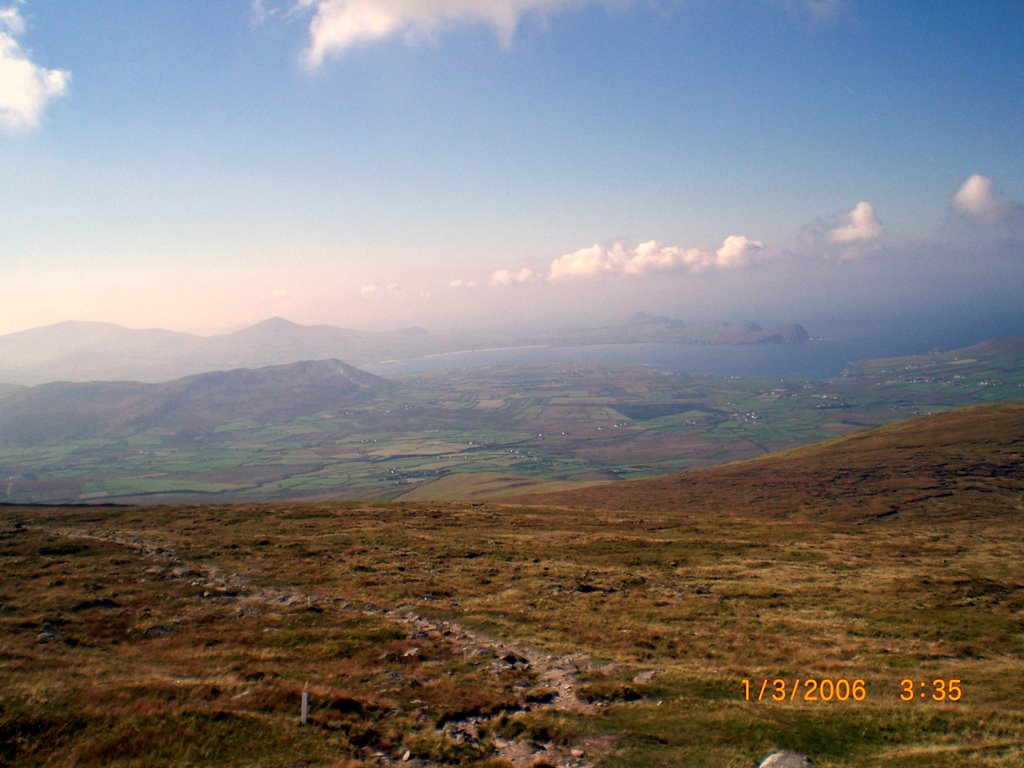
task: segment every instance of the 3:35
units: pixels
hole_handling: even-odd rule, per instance
[[[955,702],[960,700],[963,695],[960,679],[934,679],[929,682],[907,678],[900,681],[900,700],[906,702],[929,698],[934,701],[941,702]]]

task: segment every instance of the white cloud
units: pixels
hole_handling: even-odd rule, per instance
[[[277,6],[267,6],[273,0],[250,0],[252,18],[259,23],[273,16],[287,17],[297,13],[312,13],[307,46],[303,54],[304,62],[309,69],[318,69],[327,56],[340,53],[356,44],[400,36],[409,41],[434,38],[446,28],[459,24],[484,24],[492,27],[503,44],[510,44],[523,17],[529,14],[543,16],[565,10],[590,5],[614,7],[630,7],[635,0],[276,0]],[[796,21],[826,22],[843,17],[849,8],[849,0],[765,0],[782,8]]]
[[[715,266],[722,268],[738,268],[747,266],[760,258],[764,254],[765,246],[762,241],[752,240],[745,236],[734,236],[727,237],[722,246],[716,252]]]
[[[362,285],[360,289],[360,294],[365,297],[369,297],[384,293],[390,296],[400,296],[405,294],[400,284],[392,282],[384,286],[373,284]]]
[[[11,131],[35,128],[38,124],[42,110],[50,100],[65,94],[71,75],[67,70],[47,69],[34,64],[20,46],[17,39],[24,33],[24,23],[18,9],[19,2],[0,9],[0,128]]]
[[[448,284],[449,288],[455,289],[470,288],[474,288],[477,284],[476,280],[452,279]]]
[[[652,240],[630,249],[618,241],[608,248],[596,245],[563,255],[552,262],[547,279],[552,282],[568,279],[604,276],[631,276],[662,272],[698,272],[717,269],[728,269],[747,266],[764,255],[765,244],[742,235],[728,236],[720,248],[713,253],[697,248],[684,248],[676,246],[664,246]]]
[[[614,271],[613,256],[602,246],[596,244],[588,248],[581,249],[572,253],[565,254],[553,261],[549,269],[548,280],[553,281],[571,277],[592,277],[604,274],[608,274]],[[613,249],[621,248],[620,244],[616,243]]]
[[[953,208],[959,213],[969,217],[978,218],[991,223],[1016,217],[1024,213],[1024,206],[1010,199],[996,190],[990,178],[976,173],[966,179],[952,198]]]
[[[605,271],[613,273],[620,272],[625,275],[641,275],[653,272],[673,271],[684,267],[702,268],[708,256],[700,249],[685,249],[674,246],[664,246],[653,240],[641,244],[632,250],[625,249],[622,243],[615,243],[610,251],[605,252]]]
[[[434,36],[441,27],[458,22],[483,23],[492,27],[506,45],[513,36],[522,16],[527,13],[547,13],[582,4],[600,2],[604,0],[298,0],[297,8],[313,8],[314,16],[310,24],[308,45],[304,62],[312,69],[319,67],[327,54],[338,53],[359,42],[378,40],[401,33],[408,39]]]
[[[842,218],[842,223],[828,230],[826,234],[829,241],[836,244],[849,244],[860,243],[876,239],[881,235],[881,226],[874,212],[873,206],[868,201],[860,201],[851,211]]]
[[[279,14],[280,9],[272,6],[268,7],[263,0],[251,0],[250,7],[251,20],[253,24],[258,25],[263,23]]]
[[[492,275],[489,283],[493,286],[505,287],[524,283],[530,281],[534,275],[533,271],[527,267],[523,267],[516,272],[505,269],[496,270]]]

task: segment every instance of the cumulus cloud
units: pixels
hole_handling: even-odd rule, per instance
[[[703,249],[666,246],[652,240],[631,249],[619,241],[608,247],[596,245],[563,255],[551,263],[547,279],[552,282],[573,278],[583,278],[605,276],[633,276],[661,272],[698,272],[717,269],[731,269],[750,265],[765,255],[765,243],[740,235],[734,235],[727,238],[719,249],[712,253]]]
[[[966,179],[952,198],[952,205],[955,211],[962,215],[992,223],[1017,217],[1024,213],[1024,206],[1010,199],[995,189],[991,179],[976,172]]]
[[[546,13],[599,0],[298,0],[297,8],[312,9],[314,14],[309,31],[309,42],[305,55],[305,63],[312,69],[318,68],[328,54],[338,53],[359,42],[378,40],[395,35],[402,35],[407,39],[433,36],[444,26],[460,22],[483,23],[492,27],[505,44],[511,40],[522,16],[528,13]]]
[[[533,271],[527,267],[523,267],[515,272],[505,269],[496,270],[491,276],[490,281],[491,286],[505,287],[524,283],[530,281],[534,276]]]
[[[0,127],[8,131],[15,131],[36,128],[43,109],[49,101],[64,94],[70,81],[70,73],[65,70],[44,68],[32,62],[28,53],[21,48],[18,39],[24,32],[24,23],[19,11],[20,3],[0,8]]]
[[[748,266],[762,256],[765,249],[763,241],[752,240],[743,235],[727,237],[722,246],[716,252],[713,265],[722,268],[736,268]]]
[[[852,244],[861,243],[877,239],[881,234],[881,226],[876,216],[872,205],[866,201],[860,201],[850,212],[843,216],[841,222],[827,231],[826,236],[831,243],[838,244]]]
[[[476,287],[477,283],[476,280],[468,279],[470,280],[454,279],[448,282],[448,287],[453,289],[472,288]]]

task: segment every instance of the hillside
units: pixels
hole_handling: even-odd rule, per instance
[[[395,388],[392,383],[336,360],[320,360],[254,369],[240,369],[200,374],[161,384],[126,382],[50,383],[15,391],[5,396],[0,414],[0,445],[35,445],[57,440],[106,439],[157,430],[173,436],[199,435],[237,419],[283,422],[329,409],[344,408]]]
[[[108,323],[84,322],[64,322],[0,336],[0,381],[29,385],[62,380],[84,381],[91,379],[120,380],[154,380],[174,378],[180,362],[195,354],[204,342],[203,337],[155,329],[131,329]]]
[[[986,340],[966,347],[917,355],[861,361],[851,366],[845,374],[852,379],[876,377],[890,383],[932,383],[944,385],[951,388],[963,386],[964,369],[968,369],[974,377],[980,374],[989,386],[998,386],[1010,382],[1024,386],[1024,336],[1013,335]]]
[[[20,385],[8,384],[0,382],[0,398],[18,391],[23,388]]]
[[[0,336],[0,382],[28,385],[59,381],[122,381],[161,382],[210,371],[280,365],[308,360],[352,359],[361,360],[376,357],[379,351],[413,354],[427,344],[420,329],[404,329],[388,333],[369,333],[323,325],[304,326],[281,318],[273,318],[239,330],[214,336],[201,336],[154,329],[145,330],[131,329],[107,323],[67,322]]]
[[[994,353],[1000,355],[1024,356],[1024,336],[1020,335],[1009,335],[980,342],[965,349],[981,353]]]
[[[515,501],[596,509],[646,509],[662,511],[668,508],[682,507],[710,515],[741,514],[765,517],[803,517],[861,521],[892,516],[970,516],[983,507],[986,514],[1021,515],[1024,486],[1024,403],[1006,403],[971,407],[900,422],[765,457],[688,473],[595,486],[564,492],[518,497]]]
[[[818,768],[1018,768],[1024,759],[1024,710],[1018,688],[1024,672],[1024,552],[1020,545],[1024,405],[971,408],[901,423],[768,458],[678,477],[533,498],[530,504],[423,502],[280,503],[127,507],[0,507],[0,680],[0,763],[12,766],[338,765],[348,768],[475,766],[479,768],[751,768],[774,749],[810,754]],[[302,691],[310,695],[309,723],[299,724]]]
[[[204,340],[201,351],[205,364],[214,368],[223,367],[259,367],[274,363],[283,363],[334,357],[350,356],[366,334],[353,330],[324,325],[301,325],[279,317],[275,317],[231,333],[209,337]]]

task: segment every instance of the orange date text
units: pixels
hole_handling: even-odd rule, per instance
[[[867,698],[867,685],[864,679],[828,678],[762,678],[762,679],[742,679],[744,696],[746,701],[771,702],[845,702],[849,701],[862,702]]]

